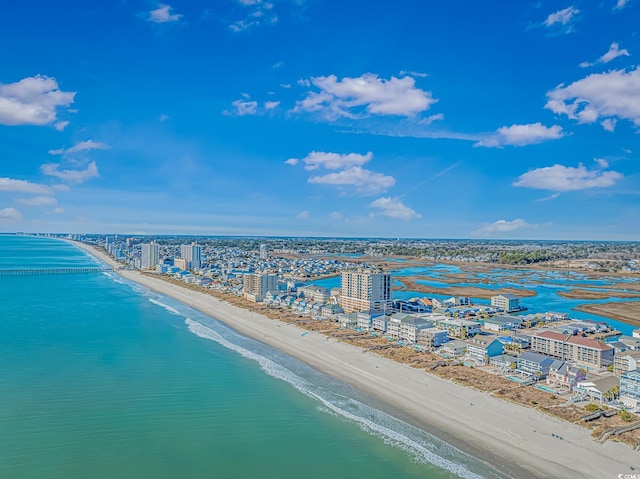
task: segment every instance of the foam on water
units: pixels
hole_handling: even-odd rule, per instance
[[[157,300],[152,298],[148,298],[148,301],[161,307],[171,313],[178,316],[181,316],[182,314],[174,308],[161,302]]]
[[[364,431],[382,438],[385,443],[401,448],[409,453],[419,462],[432,464],[466,479],[482,479],[483,476],[476,474],[465,467],[435,453],[427,448],[426,444],[433,446],[434,437],[429,434],[373,408],[353,399],[326,391],[313,391],[320,389],[316,386],[285,367],[261,355],[246,349],[228,340],[212,329],[194,320],[188,318],[184,321],[190,331],[200,337],[214,341],[225,347],[234,351],[246,358],[256,361],[267,374],[290,384],[302,393],[318,401],[330,412],[354,422]],[[465,456],[463,452],[449,445],[448,452],[455,456]],[[410,431],[412,435],[421,437],[414,439],[401,432]]]

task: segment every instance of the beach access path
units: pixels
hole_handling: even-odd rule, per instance
[[[481,457],[504,472],[504,464],[513,465],[514,478],[530,477],[615,479],[621,474],[629,474],[630,468],[640,469],[640,453],[633,451],[629,446],[611,441],[600,444],[593,439],[588,430],[577,425],[549,416],[539,411],[502,400],[485,393],[462,386],[403,364],[395,362],[316,332],[309,332],[302,337],[300,328],[232,305],[205,293],[181,287],[136,271],[123,270],[117,273],[128,279],[159,293],[175,299],[229,325],[241,333],[278,349],[321,371],[344,381],[413,418],[427,431],[430,425],[454,438],[453,445],[464,444],[475,450],[485,452]],[[118,266],[116,262],[101,251],[86,244],[71,242],[108,264]]]

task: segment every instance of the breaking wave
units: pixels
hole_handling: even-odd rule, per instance
[[[365,432],[378,436],[386,443],[400,448],[409,453],[416,461],[432,464],[466,479],[482,479],[483,477],[463,465],[446,458],[430,450],[428,446],[438,450],[447,449],[448,454],[459,460],[466,456],[468,463],[470,458],[464,453],[423,431],[356,400],[322,388],[297,375],[289,369],[266,357],[245,348],[228,340],[216,331],[194,320],[186,318],[185,323],[190,331],[200,337],[214,341],[246,358],[256,361],[267,374],[290,384],[302,393],[320,402],[324,410],[356,423]]]

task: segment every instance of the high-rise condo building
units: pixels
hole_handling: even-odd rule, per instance
[[[379,270],[367,269],[345,272],[342,273],[342,286],[340,300],[340,304],[346,312],[366,311],[369,310],[384,311],[391,306],[391,298],[392,282],[390,273],[385,273]]]
[[[181,245],[180,250],[181,254],[181,258],[186,260],[188,263],[188,269],[200,268],[202,265],[201,257],[202,255],[202,247],[194,242],[190,245]]]
[[[157,243],[151,242],[150,244],[141,244],[141,269],[154,269],[159,262],[159,247]]]
[[[260,258],[261,260],[265,260],[267,259],[268,245],[266,244],[260,244],[259,251]]]
[[[262,302],[267,292],[272,291],[277,291],[277,286],[278,276],[275,274],[244,274],[244,281],[243,294],[245,298],[258,302]]]

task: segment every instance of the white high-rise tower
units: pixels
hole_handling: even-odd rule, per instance
[[[155,269],[155,268],[159,262],[159,247],[157,243],[151,242],[150,244],[141,244],[141,268],[144,269]]]

